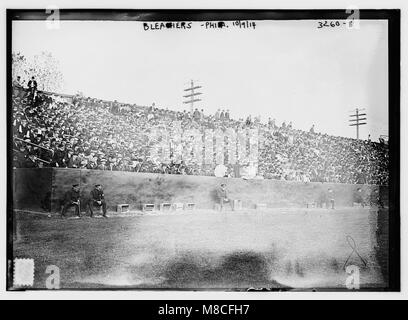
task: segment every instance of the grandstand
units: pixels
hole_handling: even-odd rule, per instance
[[[30,101],[28,94],[23,88],[13,87],[13,168],[51,167],[193,175],[213,175],[216,165],[226,165],[225,177],[241,177],[248,167],[255,168],[257,178],[310,182],[325,182],[388,185],[388,146],[384,141],[378,142],[333,136],[294,129],[290,126],[280,126],[249,120],[219,119],[212,115],[201,114],[197,117],[188,112],[180,112],[155,107],[140,106],[91,98],[40,92],[34,102]]]

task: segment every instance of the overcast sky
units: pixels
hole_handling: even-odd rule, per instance
[[[63,93],[83,92],[87,96],[111,100],[148,105],[154,102],[157,106],[178,110],[189,109],[182,102],[183,90],[193,78],[202,88],[202,101],[197,107],[205,109],[205,113],[213,113],[218,108],[228,108],[234,118],[244,117],[249,114],[260,115],[264,122],[270,116],[279,123],[292,121],[295,128],[308,130],[313,123],[318,131],[336,135],[355,137],[355,128],[347,126],[349,111],[357,107],[367,108],[368,124],[361,129],[361,138],[366,138],[369,132],[375,140],[382,134],[388,134],[388,86],[387,21],[360,21],[360,29],[349,30],[345,26],[318,29],[318,21],[299,20],[295,21],[256,21],[256,29],[241,29],[232,27],[225,29],[206,29],[197,22],[188,30],[167,29],[158,31],[145,31],[141,22],[97,21],[62,21],[59,29],[48,29],[43,21],[13,21],[13,51],[30,56],[46,51],[51,52],[60,62],[64,80]]]

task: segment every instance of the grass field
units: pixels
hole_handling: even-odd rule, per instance
[[[345,288],[346,274],[344,264],[353,251],[346,239],[352,237],[356,245],[356,249],[367,265],[353,252],[347,264],[354,264],[360,267],[361,288],[380,288],[386,285],[378,263],[378,251],[376,237],[377,211],[359,208],[330,209],[269,209],[265,211],[218,212],[210,210],[198,210],[187,213],[154,214],[125,217],[66,219],[26,213],[16,213],[17,235],[13,247],[14,257],[33,258],[35,262],[35,288],[44,288],[47,275],[45,271],[48,264],[60,267],[61,288],[137,288],[244,289],[249,287],[278,288]]]

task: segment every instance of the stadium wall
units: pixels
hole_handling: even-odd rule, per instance
[[[17,169],[13,169],[13,208],[18,209],[43,210],[50,209],[50,204],[52,192],[52,183],[55,170],[51,168],[19,168]]]
[[[200,209],[213,209],[216,201],[215,192],[221,182],[226,182],[231,199],[241,199],[244,208],[255,208],[256,203],[265,203],[267,207],[276,208],[305,207],[307,202],[309,204],[322,198],[329,188],[333,188],[337,207],[348,207],[352,205],[354,192],[360,187],[367,198],[374,190],[379,189],[384,204],[388,205],[388,188],[371,185],[339,184],[331,183],[308,183],[273,180],[246,180],[239,178],[220,178],[205,176],[173,175],[165,174],[141,173],[59,168],[45,168],[43,169],[14,169],[15,208],[41,208],[46,201],[50,202],[52,212],[58,212],[65,192],[75,183],[80,184],[84,204],[95,183],[102,184],[109,210],[114,210],[117,204],[126,203],[130,205],[131,210],[140,210],[143,203],[182,202],[192,202]]]
[[[265,203],[270,207],[304,207],[306,201],[317,200],[328,187],[332,188],[336,195],[337,206],[350,206],[356,188],[361,187],[367,195],[378,188],[383,196],[383,203],[387,205],[387,188],[369,185],[328,184],[324,183],[304,183],[270,180],[246,180],[234,178],[225,179],[212,177],[168,175],[91,170],[45,168],[41,169],[14,169],[14,207],[34,210],[44,208],[44,198],[49,198],[53,212],[59,212],[61,199],[66,191],[75,183],[80,183],[84,201],[95,183],[103,184],[108,205],[111,211],[117,203],[129,203],[133,209],[139,209],[143,202],[158,203],[163,201],[176,202],[195,202],[199,208],[214,208],[214,191],[221,182],[226,182],[232,198],[242,199],[244,207],[253,208],[256,203]],[[225,255],[232,265],[254,261],[254,266],[249,269],[252,273],[261,272],[257,262],[262,266],[265,260],[271,265],[286,270],[286,278],[298,283],[313,275],[305,276],[303,272],[319,270],[319,278],[328,278],[335,272],[336,280],[340,275],[346,279],[345,272],[341,269],[352,249],[347,242],[346,235],[351,235],[358,245],[359,253],[374,264],[364,269],[362,263],[355,254],[351,261],[362,268],[363,281],[368,282],[373,280],[367,276],[373,273],[378,278],[378,272],[382,273],[384,283],[388,284],[388,210],[367,210],[355,209],[339,215],[335,214],[323,215],[315,211],[315,215],[291,214],[278,216],[274,222],[289,232],[273,243],[273,249],[271,254],[248,251],[240,252],[226,251]],[[191,251],[176,251],[175,255],[162,256],[163,248],[150,248],[155,251],[171,275],[187,272],[197,265],[201,269],[200,258],[191,255]],[[247,239],[252,237],[255,243],[260,240],[254,234],[242,232],[242,223],[234,222],[233,228],[238,228],[237,234],[225,232],[231,236],[238,236]],[[305,229],[300,229],[300,236],[294,234],[291,226],[298,225],[303,227],[304,222]],[[185,217],[172,216],[182,225]],[[151,230],[142,230],[147,233],[146,240],[151,234]],[[230,240],[227,244],[234,248],[234,241]],[[151,263],[157,266],[157,260],[153,259]],[[217,255],[215,259],[225,259]],[[143,233],[137,235],[144,238]],[[167,242],[164,249],[168,250]],[[214,236],[217,241],[216,230]]]

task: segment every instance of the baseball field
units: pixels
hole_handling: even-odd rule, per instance
[[[360,271],[360,288],[382,288],[387,286],[387,230],[377,233],[380,210],[356,207],[330,209],[276,209],[232,211],[198,210],[187,212],[156,213],[121,216],[110,215],[108,219],[100,218],[62,219],[57,215],[35,214],[22,211],[15,212],[16,232],[13,245],[13,258],[33,258],[35,265],[34,288],[45,288],[47,266],[54,265],[60,269],[60,289],[87,288],[130,288],[149,289],[170,288],[244,290],[249,288],[290,289],[332,288],[346,289],[346,265],[356,265]]]

